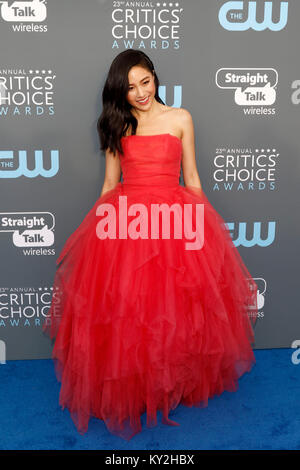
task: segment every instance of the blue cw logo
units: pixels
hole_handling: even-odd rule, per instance
[[[51,150],[51,167],[49,170],[45,170],[43,166],[43,152],[40,150],[35,151],[35,168],[32,170],[28,169],[27,160],[27,151],[23,150],[18,152],[19,156],[19,165],[17,169],[11,170],[12,162],[9,162],[5,165],[1,160],[2,159],[6,159],[13,160],[14,156],[14,151],[0,151],[0,167],[0,178],[17,178],[23,175],[30,178],[33,178],[39,175],[49,178],[55,176],[59,169],[59,154],[58,150]]]
[[[276,222],[272,221],[268,223],[268,233],[266,238],[264,239],[261,238],[261,222],[254,222],[253,234],[252,239],[247,239],[246,232],[246,222],[240,222],[238,225],[238,236],[233,242],[236,247],[241,246],[247,247],[251,247],[257,245],[263,247],[268,246],[272,244],[275,238],[275,234]],[[233,223],[225,223],[230,231],[234,231],[235,224]]]
[[[280,2],[280,18],[277,23],[273,23],[272,18],[272,1],[266,1],[264,7],[264,19],[262,22],[258,23],[256,19],[256,1],[249,1],[248,6],[248,18],[244,21],[240,21],[243,17],[243,13],[237,13],[236,10],[244,10],[244,1],[228,1],[220,7],[218,18],[222,27],[230,31],[244,31],[252,28],[253,30],[260,31],[264,30],[268,28],[273,31],[278,31],[284,28],[287,24],[288,8],[288,2]],[[228,21],[227,16],[231,9],[235,11],[230,13],[230,18]]]

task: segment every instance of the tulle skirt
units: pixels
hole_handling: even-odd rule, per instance
[[[52,355],[57,378],[61,383],[59,402],[63,409],[67,407],[79,432],[86,433],[91,416],[102,419],[110,432],[128,440],[141,430],[141,415],[146,412],[147,427],[157,425],[157,411],[161,411],[163,424],[180,425],[169,417],[169,412],[180,404],[188,406],[207,407],[209,398],[227,391],[237,391],[239,377],[250,370],[255,362],[252,346],[254,342],[254,327],[257,317],[257,287],[233,242],[224,221],[210,203],[202,190],[191,186],[175,186],[167,188],[162,186],[142,187],[121,183],[99,198],[78,227],[67,240],[57,260],[51,307],[43,327],[44,332],[55,339]],[[136,238],[128,236],[121,239],[120,196],[126,196],[127,207],[142,203],[150,215],[153,204],[174,205],[177,219],[171,217],[171,231],[181,220],[196,228],[196,204],[204,208],[203,229],[203,246],[199,249],[186,249],[188,236],[163,238],[160,231],[159,238]],[[115,238],[103,238],[99,206],[106,208],[105,203],[115,210]],[[193,207],[192,213],[188,211],[183,221],[184,207]],[[128,223],[136,218],[128,215]]]

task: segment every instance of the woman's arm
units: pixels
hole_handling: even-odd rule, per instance
[[[189,111],[185,109],[181,108],[181,117],[182,139],[182,167],[184,183],[187,186],[193,186],[202,189],[200,178],[198,173],[195,155],[194,128],[192,117]]]
[[[106,159],[105,176],[103,185],[100,197],[105,193],[110,190],[115,188],[115,186],[119,183],[121,174],[121,168],[119,155],[117,150],[115,157],[107,148],[106,153]]]

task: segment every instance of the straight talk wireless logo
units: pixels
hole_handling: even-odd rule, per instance
[[[34,0],[24,1],[0,0],[0,13],[1,19],[11,25],[12,30],[15,32],[46,32],[48,28],[46,24],[37,24],[45,21],[47,14],[46,0]]]
[[[10,233],[11,235],[12,242],[15,247],[22,248],[24,256],[37,255],[55,255],[55,250],[49,247],[53,246],[54,242],[54,232],[55,222],[54,215],[49,212],[2,212],[0,215],[0,232],[4,237],[4,233]]]
[[[234,90],[233,96],[235,104],[243,108],[244,115],[274,115],[275,111],[274,104],[276,100],[276,89],[278,81],[278,72],[273,68],[222,68],[216,71],[215,80],[217,87],[221,89]]]

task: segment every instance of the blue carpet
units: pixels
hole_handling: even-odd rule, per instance
[[[168,426],[160,423],[161,413],[158,414],[158,426],[151,428],[146,428],[145,413],[142,417],[143,431],[128,442],[109,433],[103,422],[94,418],[90,420],[88,432],[82,436],[77,431],[67,409],[62,410],[58,404],[60,385],[55,376],[52,360],[36,360],[10,361],[0,366],[0,394],[1,398],[0,421],[1,435],[0,450],[46,450],[50,449],[63,450],[113,449],[118,450],[173,450],[231,450],[300,449],[300,365],[292,364],[291,357],[294,349],[271,349],[269,350],[255,350],[256,363],[251,372],[246,374],[239,379],[239,389],[235,392],[226,392],[209,400],[207,408],[190,408],[180,405],[170,413],[170,417],[179,422],[180,426]]]

